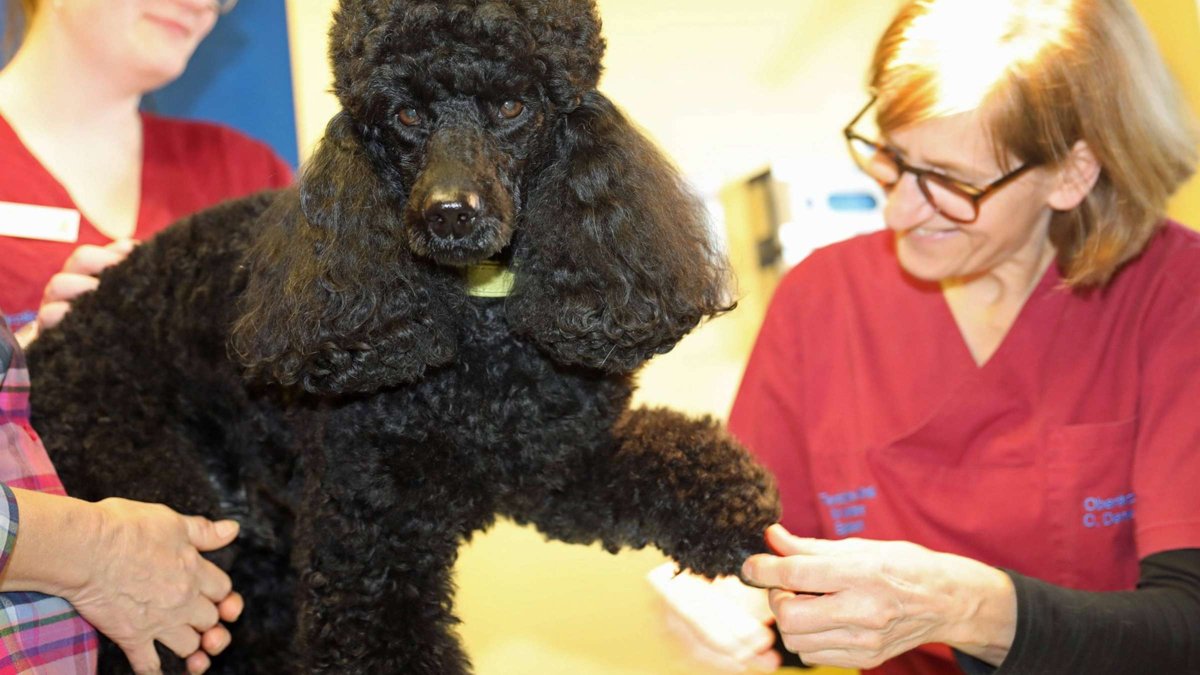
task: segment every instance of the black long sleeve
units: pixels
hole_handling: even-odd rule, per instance
[[[1092,592],[1067,589],[1009,571],[1017,592],[1017,622],[1014,643],[1001,667],[990,670],[996,675],[1006,675],[1087,673],[1091,675],[1117,675],[1151,673],[1157,675],[1200,674],[1200,549],[1177,549],[1148,556],[1141,563],[1137,590],[1120,592]],[[981,662],[959,654],[959,662],[967,673],[988,673]]]

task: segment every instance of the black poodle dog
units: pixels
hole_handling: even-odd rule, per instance
[[[703,209],[665,159],[596,88],[604,45],[593,0],[342,0],[331,33],[336,92],[344,106],[294,189],[224,204],[180,222],[103,274],[100,289],[80,299],[59,329],[47,332],[30,352],[35,420],[69,491],[88,500],[116,496],[165,503],[182,512],[241,521],[239,541],[215,556],[248,601],[230,649],[214,662],[215,672],[465,673],[470,665],[453,633],[452,568],[460,543],[502,515],[568,542],[601,542],[609,550],[653,544],[687,568],[706,575],[737,573],[745,556],[763,550],[763,530],[779,516],[773,482],[716,423],[660,409],[629,409],[634,371],[650,357],[667,351],[701,320],[728,309],[727,269],[712,244]],[[110,644],[103,660],[106,673],[129,668]],[[182,661],[163,652],[169,670],[182,671]],[[500,283],[473,283],[490,272]]]

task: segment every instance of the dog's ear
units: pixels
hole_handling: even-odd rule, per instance
[[[514,253],[516,280],[507,308],[510,325],[561,362],[599,368],[611,372],[629,372],[654,355],[667,351],[703,318],[731,308],[727,287],[729,268],[715,246],[704,207],[663,154],[629,122],[607,98],[595,91],[583,95],[577,107],[558,122],[555,156],[532,187],[520,227],[524,230]]]
[[[314,393],[368,392],[390,384],[416,380],[427,366],[448,362],[455,354],[454,303],[462,295],[458,278],[414,259],[408,248],[396,186],[386,186],[373,167],[349,116],[343,112],[333,118],[322,142],[300,177],[298,189],[283,194],[280,202],[263,216],[260,235],[249,251],[244,269],[248,276],[230,346],[251,377],[299,385]]]

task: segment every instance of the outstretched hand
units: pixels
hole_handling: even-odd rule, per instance
[[[751,556],[742,567],[743,578],[751,584],[770,589],[769,600],[786,648],[799,654],[806,663],[866,669],[925,643],[944,642],[997,664],[1010,647],[1015,626],[1015,596],[1008,576],[996,569],[963,557],[933,551],[913,543],[857,539],[827,540],[795,537],[778,524],[767,530],[767,543],[779,554]]]
[[[161,663],[153,645],[156,640],[187,661],[189,673],[202,673],[210,666],[209,655],[219,654],[230,642],[230,633],[219,622],[236,620],[244,606],[240,595],[232,591],[230,577],[200,554],[230,544],[239,531],[236,521],[213,522],[198,516],[183,516],[165,506],[113,498],[98,503],[103,516],[100,532],[91,549],[91,564],[82,566],[87,572],[74,587],[62,593],[85,618],[123,650],[138,675],[160,673]]]

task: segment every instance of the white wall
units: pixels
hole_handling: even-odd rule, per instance
[[[897,0],[757,0],[751,3],[722,0],[599,0],[609,47],[601,87],[659,142],[705,192],[779,158],[799,155],[842,156],[840,129],[864,99],[863,82],[870,49]],[[288,0],[290,31],[293,47],[301,156],[305,157],[338,105],[330,94],[325,42],[333,0]]]

